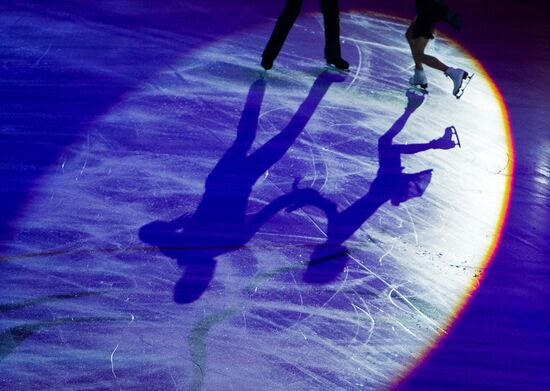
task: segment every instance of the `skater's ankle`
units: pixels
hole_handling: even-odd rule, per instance
[[[265,71],[272,69],[273,65],[273,60],[270,59],[265,57],[262,57],[261,64]]]

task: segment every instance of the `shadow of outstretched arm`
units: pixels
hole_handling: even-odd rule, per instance
[[[249,219],[248,225],[250,231],[257,232],[260,227],[278,212],[285,209],[288,213],[307,205],[316,207],[322,210],[327,215],[327,219],[331,219],[337,214],[336,204],[320,194],[318,191],[310,188],[300,189],[295,187],[292,191],[277,198]]]

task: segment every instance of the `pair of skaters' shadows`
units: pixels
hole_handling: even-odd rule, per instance
[[[378,141],[378,153],[379,167],[377,174],[368,192],[345,210],[338,211],[338,205],[313,188],[298,188],[296,179],[292,191],[276,198],[253,216],[247,218],[246,211],[253,186],[264,173],[285,155],[305,127],[332,84],[343,81],[345,76],[325,69],[315,80],[306,98],[285,128],[250,155],[248,153],[255,139],[266,83],[264,78],[257,79],[250,87],[245,105],[238,125],[237,136],[233,144],[223,155],[206,179],[205,191],[197,208],[192,215],[184,215],[171,221],[154,221],[143,226],[139,232],[141,240],[156,247],[165,255],[176,260],[184,271],[174,290],[174,300],[179,303],[189,303],[198,299],[207,288],[215,272],[217,257],[245,246],[265,222],[285,208],[289,212],[308,205],[319,208],[327,216],[327,240],[313,249],[309,263],[302,278],[308,283],[319,284],[332,282],[343,271],[349,259],[348,250],[344,244],[378,208],[388,201],[395,205],[423,195],[431,180],[432,168],[414,173],[405,173],[401,161],[401,154],[413,154],[430,149],[452,149],[456,144],[450,127],[441,138],[427,143],[399,145],[393,144],[393,140],[403,128],[411,115],[423,103],[424,95],[412,89],[407,91],[407,105],[403,113]]]

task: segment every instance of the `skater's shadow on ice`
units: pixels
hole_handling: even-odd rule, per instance
[[[191,216],[183,216],[171,221],[155,221],[147,224],[140,229],[139,234],[142,241],[157,247],[165,255],[175,259],[183,269],[183,274],[174,289],[174,300],[179,303],[189,303],[198,299],[207,288],[213,276],[216,265],[216,257],[243,247],[255,234],[263,224],[279,211],[290,205],[306,203],[300,199],[313,193],[310,189],[296,190],[277,198],[253,216],[246,216],[248,203],[254,184],[269,168],[282,158],[303,130],[332,83],[344,80],[342,76],[325,71],[317,77],[308,95],[286,127],[253,153],[248,153],[255,139],[261,106],[265,92],[266,82],[262,77],[251,85],[237,131],[237,136],[233,144],[223,155],[207,178],[205,184],[205,191],[197,208]]]
[[[352,236],[385,202],[389,201],[396,206],[414,197],[422,197],[431,180],[432,169],[428,169],[414,173],[405,173],[401,161],[401,154],[414,154],[430,149],[449,149],[454,148],[456,144],[452,138],[451,128],[446,129],[444,135],[440,138],[427,143],[413,144],[393,144],[393,140],[403,128],[411,115],[423,102],[424,96],[409,90],[407,94],[408,104],[404,112],[395,122],[388,131],[379,138],[378,143],[379,170],[366,195],[354,202],[351,206],[339,212],[336,204],[314,190],[316,195],[308,194],[307,204],[321,209],[327,217],[327,238],[325,242],[315,247],[304,275],[304,281],[311,283],[327,283],[334,280],[344,269],[349,259],[349,254],[344,242]],[[295,205],[300,207],[305,205]]]

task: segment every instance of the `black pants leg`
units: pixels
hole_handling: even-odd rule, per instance
[[[274,29],[262,55],[263,59],[273,62],[279,53],[286,39],[288,34],[300,12],[302,4],[302,0],[287,0],[284,8],[278,19]]]
[[[339,7],[338,0],[320,0],[324,20],[325,40],[325,46],[324,55],[327,60],[334,59],[338,59],[341,57],[340,38],[339,15]]]

